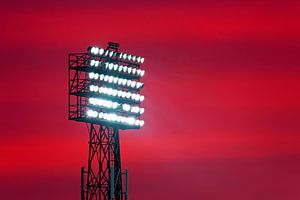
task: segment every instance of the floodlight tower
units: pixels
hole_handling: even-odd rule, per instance
[[[69,91],[68,108],[69,119],[80,122],[84,122],[88,125],[89,135],[89,141],[88,164],[87,169],[81,167],[81,200],[128,200],[128,174],[126,169],[122,174],[121,166],[120,149],[119,130],[130,129],[138,129],[144,125],[144,121],[139,118],[145,110],[140,105],[144,98],[140,91],[144,85],[139,79],[146,73],[140,67],[145,58],[126,53],[118,52],[119,44],[117,43],[109,42],[107,48],[101,48],[94,46],[88,48],[86,53],[77,53],[69,54],[69,74],[68,81]],[[125,181],[121,180],[125,175]]]

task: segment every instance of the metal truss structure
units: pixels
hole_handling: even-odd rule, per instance
[[[119,131],[121,129],[139,129],[141,126],[113,121],[98,117],[91,118],[88,114],[87,110],[93,109],[98,112],[115,113],[115,112],[121,116],[130,116],[140,122],[140,113],[131,113],[128,111],[120,109],[116,111],[109,108],[98,107],[88,102],[92,98],[104,98],[116,102],[120,105],[129,104],[136,107],[140,106],[140,102],[134,101],[127,98],[119,99],[115,96],[99,96],[102,94],[91,92],[89,86],[96,84],[100,86],[108,86],[118,90],[136,95],[140,95],[140,89],[122,85],[111,85],[89,78],[88,74],[96,73],[103,74],[110,76],[115,76],[135,82],[140,82],[140,76],[123,73],[120,71],[107,70],[103,65],[96,68],[90,65],[91,60],[95,59],[100,63],[111,63],[128,67],[131,69],[141,70],[139,62],[131,62],[122,57],[122,53],[118,52],[119,44],[110,42],[105,52],[114,53],[109,56],[94,55],[90,53],[77,53],[69,54],[68,61],[68,112],[69,120],[84,122],[88,125],[89,135],[89,144],[88,163],[87,168],[81,167],[81,200],[128,200],[128,171],[122,172],[121,165]]]
[[[119,133],[118,129],[101,125],[90,124],[89,127],[89,151],[88,166],[86,171],[82,167],[81,184],[82,184],[81,197],[82,200],[127,200],[128,196],[127,185],[123,193],[122,182],[122,174],[126,175],[125,176],[125,184],[127,181],[127,169],[123,174],[121,170],[120,148],[119,137]]]
[[[75,53],[73,54],[69,54],[68,81],[69,90],[68,101],[68,112],[69,120],[73,120],[81,122],[85,122],[99,124],[99,120],[96,120],[92,118],[88,118],[86,115],[86,111],[88,107],[88,98],[94,96],[90,92],[88,88],[92,81],[87,77],[87,72],[92,72],[92,70],[89,66],[89,61],[93,57],[86,53]],[[138,129],[138,127],[134,127],[123,124],[115,124],[114,127],[121,129]],[[101,124],[109,126],[112,124],[106,121],[101,121]],[[126,77],[130,79],[130,76]]]

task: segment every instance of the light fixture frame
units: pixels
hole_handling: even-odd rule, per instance
[[[97,118],[92,118],[87,116],[87,111],[91,108],[96,111],[99,112],[115,113],[127,117],[133,117],[138,120],[141,120],[141,113],[135,113],[127,112],[120,110],[115,110],[108,108],[93,106],[89,104],[89,97],[100,98],[107,100],[115,101],[121,104],[128,104],[131,106],[136,106],[140,107],[141,102],[134,101],[117,97],[101,95],[100,93],[92,92],[88,89],[91,84],[98,84],[98,86],[111,87],[111,88],[139,94],[142,88],[132,88],[121,85],[108,83],[98,80],[93,80],[88,77],[90,72],[112,76],[121,78],[125,78],[129,80],[133,80],[137,82],[141,82],[140,80],[141,76],[120,73],[117,69],[117,71],[106,69],[102,67],[96,67],[90,66],[90,60],[98,60],[103,63],[107,62],[134,68],[141,69],[140,67],[141,63],[133,62],[119,58],[120,53],[118,51],[118,47],[108,46],[104,51],[115,52],[113,56],[109,56],[110,52],[106,57],[104,52],[103,56],[90,54],[90,46],[86,53],[72,53],[68,55],[69,64],[68,71],[68,86],[69,90],[68,101],[68,113],[69,119],[81,122],[97,124],[120,129],[139,129],[140,126],[126,124],[114,121],[109,121]]]

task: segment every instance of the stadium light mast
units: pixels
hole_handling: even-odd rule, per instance
[[[119,130],[132,129],[139,129],[145,124],[140,115],[145,111],[141,104],[145,97],[139,93],[144,85],[139,79],[146,73],[140,66],[145,61],[143,57],[117,51],[120,45],[117,43],[109,42],[107,48],[102,48],[94,46],[88,47],[87,53],[75,53],[69,54],[68,62],[69,66],[68,89],[69,89],[68,102],[68,115],[70,120],[87,123],[89,132],[89,141],[88,164],[87,169],[81,167],[81,200],[128,200],[128,174],[126,169],[123,173],[121,167]],[[125,176],[125,180],[121,179]]]

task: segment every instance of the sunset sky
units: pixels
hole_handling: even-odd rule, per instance
[[[87,165],[88,142],[88,132],[85,124],[68,120],[67,55],[72,52],[85,52],[88,45],[106,46],[109,41],[120,42],[120,50],[145,57],[144,69],[146,73],[143,79],[145,86],[143,90],[145,111],[144,115],[145,125],[141,130],[121,131],[121,146],[122,168],[129,168],[129,200],[300,200],[300,2],[287,0],[261,1],[222,0],[152,1],[77,1],[65,0],[57,1],[19,0],[0,2],[1,83],[0,148],[0,200],[80,200],[80,168]]]

